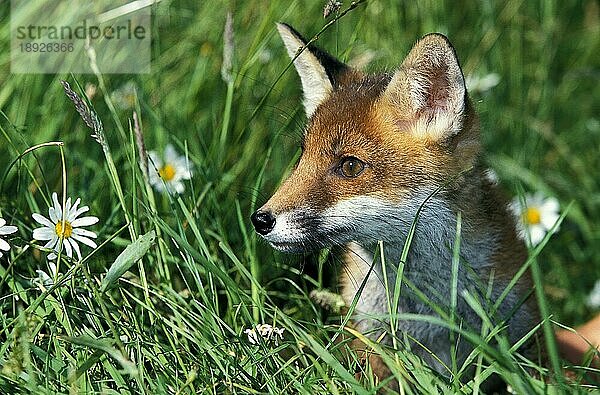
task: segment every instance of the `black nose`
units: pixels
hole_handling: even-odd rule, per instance
[[[268,234],[273,228],[275,224],[275,217],[268,211],[261,211],[259,210],[251,215],[251,220],[256,230],[259,234],[264,235]]]

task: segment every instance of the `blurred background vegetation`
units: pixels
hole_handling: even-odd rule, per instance
[[[321,325],[326,317],[306,296],[314,288],[333,285],[334,270],[326,257],[292,257],[279,255],[254,237],[248,215],[266,200],[297,159],[304,120],[299,79],[290,64],[273,24],[279,20],[290,24],[309,38],[320,31],[336,14],[324,20],[322,1],[162,1],[153,4],[151,74],[131,75],[83,75],[10,74],[10,6],[0,5],[0,124],[0,172],[2,176],[19,154],[35,144],[51,141],[65,142],[69,196],[80,197],[101,220],[95,229],[104,241],[125,223],[101,150],[65,95],[59,80],[89,87],[88,95],[104,126],[129,209],[142,214],[133,218],[138,232],[157,224],[165,234],[189,235],[189,248],[166,236],[160,244],[167,250],[166,258],[148,257],[145,270],[149,287],[160,296],[151,307],[143,304],[137,288],[111,296],[109,313],[118,323],[125,318],[123,299],[129,300],[139,336],[150,326],[152,313],[169,315],[169,303],[195,311],[194,298],[213,303],[211,328],[220,328],[220,340],[242,332],[258,315],[269,323],[279,310],[308,326]],[[434,1],[408,2],[371,0],[358,5],[323,32],[315,43],[344,61],[370,71],[390,70],[398,65],[417,38],[431,31],[447,34],[456,49],[466,75],[475,78],[498,74],[498,85],[470,93],[481,117],[486,159],[510,195],[520,189],[557,197],[563,207],[574,202],[561,228],[544,249],[539,260],[553,314],[561,322],[574,326],[588,319],[596,312],[585,303],[600,273],[600,8],[596,0]],[[60,355],[63,345],[51,347],[37,336],[62,333],[60,310],[75,324],[87,320],[65,307],[50,305],[32,326],[16,323],[40,292],[28,282],[46,261],[32,249],[23,254],[13,251],[10,259],[1,258],[2,276],[0,287],[3,328],[0,361],[14,361],[19,337],[24,333],[48,354],[38,353],[19,362],[23,370],[44,371],[43,355]],[[8,172],[0,190],[0,214],[21,230],[10,244],[24,247],[31,241],[32,212],[45,212],[44,196],[61,189],[60,157],[57,149],[39,149]],[[139,113],[148,150],[160,150],[172,142],[182,154],[186,148],[194,168],[194,177],[179,201],[156,195],[157,217],[147,214],[150,201],[141,183],[129,128],[133,109]],[[92,277],[102,274],[130,239],[122,232],[87,261]],[[227,11],[232,13],[234,46],[232,82],[222,80],[223,34]],[[79,272],[57,299],[75,295],[78,287],[88,287]],[[195,374],[207,380],[223,377],[196,360]],[[210,343],[203,333],[193,333],[189,353]],[[168,347],[169,329],[155,329],[157,347]],[[191,330],[205,324],[200,314],[194,324],[173,321]],[[100,312],[98,296],[93,294],[87,302]],[[204,256],[191,258],[191,251],[201,245]],[[197,383],[187,370],[181,382]],[[247,317],[238,311],[240,305],[251,306]],[[219,267],[225,277],[213,276],[214,267]],[[254,388],[259,376],[255,373],[248,386]],[[191,217],[183,216],[180,206],[188,207]],[[137,268],[128,281],[138,283]],[[187,227],[191,220],[201,237]],[[168,358],[174,372],[180,363]],[[56,382],[64,372],[56,366]],[[351,2],[343,1],[342,12]],[[198,281],[190,286],[190,275]]]

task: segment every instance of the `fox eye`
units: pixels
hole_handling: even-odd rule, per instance
[[[355,157],[347,157],[342,159],[340,169],[341,173],[344,177],[351,178],[356,177],[362,173],[365,167],[365,163]]]

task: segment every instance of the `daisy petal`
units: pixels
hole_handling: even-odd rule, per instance
[[[77,219],[72,222],[71,223],[72,227],[76,227],[89,226],[97,223],[100,220],[96,217],[92,216],[87,216],[89,217],[84,217]]]
[[[13,226],[0,226],[0,235],[6,235],[14,233],[18,230],[17,227]]]
[[[54,204],[55,215],[56,215],[58,219],[62,219],[62,206],[59,202],[58,199],[57,194],[55,191],[52,195],[52,199]]]
[[[535,246],[539,244],[544,238],[546,234],[546,232],[542,227],[538,225],[534,225],[529,227],[530,236],[532,245]]]
[[[148,168],[154,170],[154,172],[162,167],[162,161],[158,155],[155,151],[149,151],[148,154],[149,159]]]
[[[172,144],[168,144],[165,148],[164,154],[165,160],[165,162],[173,165],[175,161],[176,162],[179,157],[175,149]]]
[[[180,194],[184,192],[185,188],[184,184],[180,181],[176,181],[178,182],[172,183],[172,186],[176,193]]]
[[[72,222],[77,216],[76,214],[78,205],[80,204],[80,198],[77,198],[75,202],[68,212],[67,213],[67,221]]]
[[[57,239],[54,246],[51,248],[57,253],[58,253],[62,252],[63,248],[63,244],[62,246],[60,240],[57,236]]]
[[[57,258],[57,255],[53,252],[54,253],[50,253],[47,258],[49,259],[47,260],[53,260]]]
[[[68,239],[66,238],[64,239],[63,240],[63,245],[65,248],[66,255],[70,258],[72,257],[72,247]]]
[[[58,273],[56,264],[54,262],[50,261],[49,263],[48,261],[49,273],[50,274],[51,274],[53,278],[57,278],[56,277]]]
[[[546,199],[542,205],[541,209],[544,211],[548,211],[557,212],[560,210],[560,206],[559,201],[555,198],[551,197]]]
[[[80,236],[83,236],[93,238],[97,238],[97,234],[88,230],[81,228],[74,228],[72,234]]]
[[[0,228],[4,226],[6,224],[6,220],[5,220],[2,218],[0,218]]]
[[[547,213],[543,213],[541,216],[540,220],[542,225],[548,230],[550,230],[558,220],[560,216],[557,213],[553,212],[549,212]],[[558,227],[557,229],[554,230],[558,230]]]
[[[1,239],[0,240],[0,250],[8,251],[10,249],[10,245],[5,241]]]
[[[72,238],[82,243],[87,245],[92,248],[97,248],[97,246],[95,242],[90,239],[89,238],[73,234],[72,233]]]
[[[33,234],[33,238],[36,240],[49,240],[56,236],[56,234],[54,230],[50,228],[46,227],[44,227],[40,228],[34,229]]]
[[[597,309],[600,305],[600,280],[597,280],[595,284],[586,301],[586,303],[589,307]]]
[[[46,226],[50,228],[54,228],[55,226],[56,225],[40,214],[34,213],[32,216],[34,220],[42,225]],[[52,207],[50,210],[52,211]]]
[[[526,196],[526,200],[528,208],[529,207],[538,207],[542,206],[545,200],[544,195],[542,192],[537,192],[530,196]]]
[[[58,237],[55,235],[42,247],[45,248],[54,249],[58,241]]]
[[[65,205],[65,211],[67,217],[68,215],[71,210],[71,198],[69,197],[66,202]]]
[[[193,175],[192,171],[188,168],[186,166],[185,171],[184,170],[181,174],[181,179],[183,179],[187,180],[191,179]]]
[[[71,241],[70,239],[71,246],[72,244],[73,249],[77,255],[78,260],[81,260],[81,254],[80,249],[77,242],[76,241],[72,239]]]
[[[59,215],[54,207],[50,207],[49,210],[49,217],[51,222],[53,223],[57,223],[62,220],[61,219],[60,215]]]
[[[89,207],[87,206],[82,206],[82,207],[78,209],[74,212],[72,216],[73,220],[83,213],[88,211],[89,209]],[[72,222],[72,220],[69,221]]]
[[[158,192],[164,192],[166,187],[161,178],[156,178],[154,182],[151,181],[152,184]]]

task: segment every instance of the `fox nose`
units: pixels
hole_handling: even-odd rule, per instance
[[[264,235],[268,234],[273,228],[275,224],[276,219],[270,211],[261,211],[259,210],[251,215],[251,220],[253,224],[255,229],[259,234]]]

